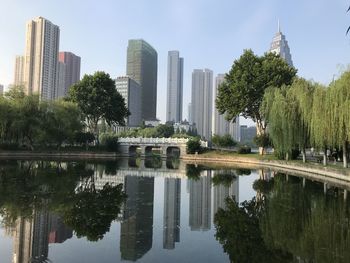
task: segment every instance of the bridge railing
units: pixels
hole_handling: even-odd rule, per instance
[[[123,137],[118,139],[118,142],[122,144],[185,144],[190,140],[187,138],[152,138],[134,137]],[[200,142],[202,147],[208,147],[208,142],[206,141],[201,140]]]

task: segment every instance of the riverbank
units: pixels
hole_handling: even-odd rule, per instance
[[[121,157],[127,157],[120,154],[113,152],[100,152],[84,151],[86,152],[78,151],[67,152],[53,151],[32,151],[34,152],[26,151],[0,151],[0,160],[9,159],[13,160],[16,159],[24,159],[24,160],[28,159],[49,160],[107,160],[115,160]]]
[[[302,161],[294,160],[290,161],[278,160],[272,155],[261,156],[257,154],[242,154],[219,152],[209,152],[204,154],[194,155],[187,155],[182,158],[186,163],[199,164],[203,164],[210,167],[222,166],[225,165],[226,167],[235,166],[233,167],[241,166],[249,168],[268,168],[285,173],[299,174],[310,179],[321,179],[331,181],[335,184],[341,184],[342,182],[346,182],[350,183],[350,169],[346,169],[339,166],[332,166],[334,165],[324,166],[319,163],[309,163],[311,162],[303,163]]]

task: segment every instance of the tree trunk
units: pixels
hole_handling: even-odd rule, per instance
[[[256,126],[257,132],[257,136],[264,135],[266,131],[266,129],[263,124],[262,121],[258,120],[257,119]],[[264,147],[259,147],[259,153],[260,155],[264,155],[265,149]]]
[[[302,155],[303,163],[306,163],[306,155],[305,148],[303,148],[302,151]]]
[[[287,152],[285,158],[287,162],[289,159],[289,153]]]
[[[327,149],[325,146],[323,156],[323,165],[326,166],[327,166]]]
[[[347,141],[344,141],[343,144],[343,167],[346,168],[348,167],[347,154]]]

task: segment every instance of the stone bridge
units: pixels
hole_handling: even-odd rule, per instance
[[[186,145],[189,139],[185,138],[146,138],[138,137],[136,138],[119,138],[118,140],[122,154],[130,156],[134,156],[137,155],[137,149],[140,149],[141,156],[151,155],[153,149],[159,149],[162,157],[169,156],[181,156],[186,154]],[[207,147],[207,142],[201,141],[202,147]]]

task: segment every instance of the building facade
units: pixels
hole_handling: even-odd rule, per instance
[[[252,126],[248,127],[247,125],[241,125],[240,128],[240,142],[243,143],[248,143],[248,144],[253,142],[254,138],[257,134],[257,131],[256,126]]]
[[[59,40],[60,32],[59,27],[43,17],[39,17],[27,22],[26,39],[24,74],[25,90],[27,94],[31,94],[35,93],[39,94],[40,98],[46,100],[51,100],[57,98],[57,85]]]
[[[278,30],[274,37],[272,41],[271,46],[269,51],[274,53],[278,55],[286,61],[289,66],[293,67],[293,64],[289,46],[287,41],[285,35],[282,34],[279,23],[278,24]]]
[[[24,67],[25,63],[24,60],[24,56],[18,55],[20,56],[16,56],[15,61],[14,78],[14,83],[12,83],[16,86],[21,86],[25,84],[24,81]]]
[[[60,98],[65,97],[66,94],[65,89],[66,71],[66,64],[62,62],[59,61],[58,64],[57,84],[57,98]]]
[[[134,39],[128,41],[127,56],[127,67],[126,71],[128,76],[136,81],[141,87],[141,104],[142,120],[151,120],[156,119],[157,93],[157,53],[155,49],[149,44],[145,41],[141,39]]]
[[[125,101],[126,106],[131,114],[127,117],[126,124],[127,126],[134,127],[140,126],[142,124],[141,103],[141,86],[134,80],[129,77],[118,77],[115,82],[117,91],[122,95]]]
[[[239,116],[236,117],[235,122],[229,121],[226,120],[224,114],[219,114],[219,113],[216,107],[216,99],[218,92],[219,86],[224,82],[225,78],[225,74],[218,74],[216,78],[215,79],[214,97],[214,102],[213,100],[214,105],[213,110],[213,117],[212,130],[213,134],[221,136],[228,134],[236,141],[240,141],[240,135]]]
[[[166,121],[177,122],[182,121],[183,95],[183,70],[184,60],[179,55],[179,51],[168,51],[168,60],[167,83],[167,104]]]
[[[59,89],[63,95],[63,96],[67,96],[69,91],[70,87],[76,83],[79,82],[80,78],[81,58],[77,56],[71,52],[59,52],[59,62],[65,64],[64,82],[59,87]]]
[[[213,71],[206,69],[203,70],[199,69],[195,69],[192,74],[192,88],[191,103],[192,121],[195,125],[197,130],[198,135],[202,137],[207,140],[211,140],[212,130],[212,122],[213,100]]]
[[[4,86],[0,84],[0,96],[2,96],[4,92]]]

